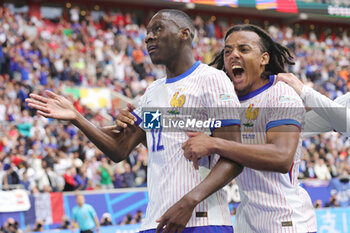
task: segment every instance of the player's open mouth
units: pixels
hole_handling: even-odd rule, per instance
[[[235,81],[241,81],[238,79],[242,78],[242,74],[244,73],[244,68],[242,66],[238,65],[234,65],[232,66],[232,70],[234,77]]]

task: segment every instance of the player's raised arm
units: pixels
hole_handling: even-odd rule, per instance
[[[30,98],[26,99],[26,101],[30,107],[37,109],[39,114],[45,117],[70,121],[82,131],[99,149],[114,161],[117,162],[127,158],[132,149],[145,139],[145,132],[139,127],[134,125],[124,130],[120,133],[115,133],[110,129],[103,129],[95,126],[80,114],[69,100],[62,96],[56,94],[50,91],[46,91],[47,97],[42,96],[35,94],[30,94]]]

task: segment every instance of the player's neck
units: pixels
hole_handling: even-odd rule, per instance
[[[192,55],[192,50],[191,53],[185,53],[189,55],[182,56],[178,58],[173,58],[170,64],[166,65],[166,70],[167,78],[170,79],[178,76],[184,73],[190,69],[195,63],[196,62],[193,56]]]
[[[271,81],[269,79],[265,79],[261,78],[257,80],[254,84],[249,91],[249,93],[253,92],[258,89],[262,87]]]
[[[240,90],[236,90],[236,92],[239,98],[245,98],[247,96],[252,95],[250,94],[262,87],[268,83],[269,83],[269,80],[267,79],[258,79],[250,85],[245,88],[246,89]]]

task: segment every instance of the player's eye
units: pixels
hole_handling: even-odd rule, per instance
[[[162,29],[162,27],[161,26],[157,26],[155,30],[156,32],[160,32]]]
[[[231,54],[232,50],[233,49],[225,49],[224,51],[224,55],[227,56]]]
[[[249,51],[249,48],[245,46],[243,47],[242,48],[241,46],[240,51],[244,53]]]

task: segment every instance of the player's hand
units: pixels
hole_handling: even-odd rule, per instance
[[[276,78],[276,82],[281,81],[285,82],[287,84],[293,88],[298,94],[300,96],[302,91],[303,85],[304,85],[301,80],[294,75],[295,74],[289,73],[279,73]]]
[[[183,231],[192,215],[194,209],[196,205],[189,197],[185,195],[185,196],[176,203],[163,214],[157,221],[159,223],[156,230],[156,233],[161,233],[159,232],[166,233],[180,233]]]
[[[198,160],[202,157],[210,155],[214,152],[213,151],[212,145],[213,145],[211,137],[204,133],[192,132],[188,132],[187,135],[191,138],[184,143],[183,142],[182,149],[184,150],[184,154],[186,158],[192,161],[193,161],[193,165],[197,170],[198,168]]]
[[[126,108],[125,109],[121,109],[118,115],[117,114],[116,123],[116,129],[118,129],[127,128],[128,124],[133,125],[137,120],[137,118],[131,113],[135,108],[133,105],[128,103]]]
[[[35,94],[30,94],[30,97],[25,100],[28,104],[29,107],[37,109],[39,114],[45,117],[58,119],[61,120],[74,120],[78,114],[72,103],[64,97],[56,94],[50,91],[46,90],[45,92],[47,97],[42,96]]]

